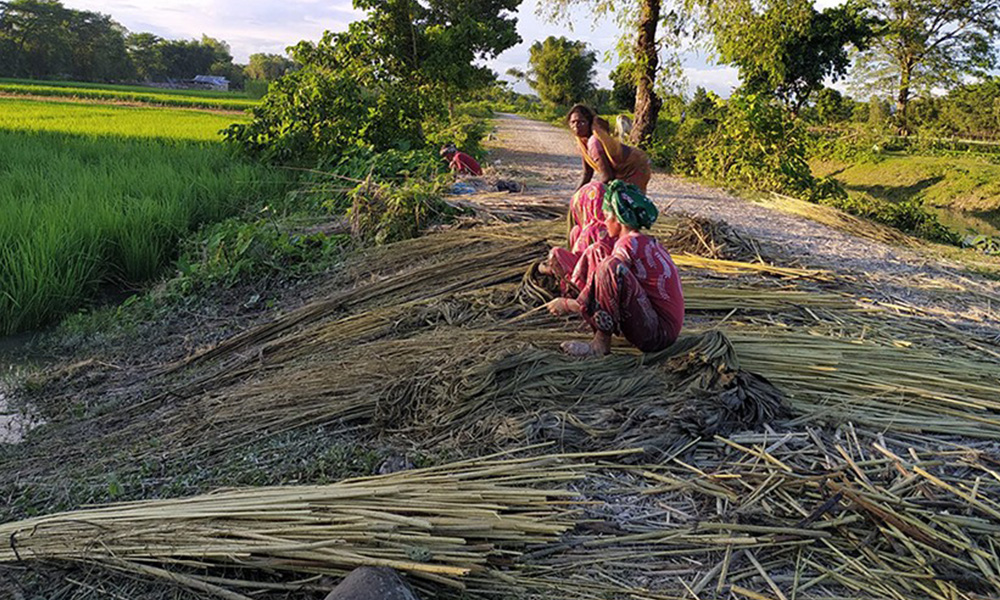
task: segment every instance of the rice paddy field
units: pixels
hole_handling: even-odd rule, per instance
[[[0,94],[5,94],[18,96],[61,97],[77,99],[151,104],[165,106],[199,108],[240,111],[256,106],[257,101],[240,92],[223,92],[203,90],[175,90],[136,86],[56,81],[43,81],[0,78]]]
[[[280,194],[285,176],[235,157],[221,142],[219,131],[239,117],[202,111],[127,107],[0,98],[0,335],[39,327],[81,306],[103,285],[129,287],[156,277],[173,258],[180,238],[203,223],[220,220],[270,195]]]

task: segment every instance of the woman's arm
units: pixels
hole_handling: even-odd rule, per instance
[[[590,157],[597,165],[596,175],[599,181],[605,184],[616,178],[615,168],[608,159],[604,143],[595,136],[591,137],[588,143],[588,153]]]
[[[581,159],[582,161],[583,170],[581,179],[576,189],[580,189],[584,185],[590,182],[594,175],[594,170],[589,164],[586,159]]]
[[[596,160],[599,168],[597,174],[598,180],[607,185],[611,181],[616,178],[615,170],[608,160],[606,155],[602,151]]]

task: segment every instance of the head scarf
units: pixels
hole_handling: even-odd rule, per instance
[[[633,229],[650,228],[658,216],[658,211],[655,205],[633,184],[618,180],[609,182],[604,198],[603,209],[615,214],[617,221]]]

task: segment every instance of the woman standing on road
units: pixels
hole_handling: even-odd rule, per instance
[[[571,108],[567,116],[567,122],[576,139],[583,161],[583,172],[577,190],[588,183],[596,176],[599,182],[606,184],[615,179],[637,186],[645,194],[651,175],[651,166],[648,156],[640,149],[622,144],[609,132],[608,123],[587,106],[578,104]]]

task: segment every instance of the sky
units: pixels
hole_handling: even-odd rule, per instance
[[[284,49],[302,40],[318,40],[325,30],[342,31],[350,22],[364,17],[363,13],[354,9],[348,0],[64,0],[64,5],[74,9],[95,11],[110,15],[132,32],[151,32],[165,38],[182,39],[200,38],[203,34],[228,42],[235,60],[245,63],[251,53],[284,53]],[[597,83],[600,87],[612,87],[608,75],[618,61],[613,51],[619,30],[611,20],[594,21],[582,11],[573,15],[573,27],[563,23],[552,24],[536,16],[537,0],[525,0],[518,13],[518,31],[523,41],[487,64],[504,78],[509,67],[527,68],[530,45],[551,35],[586,41],[598,54]],[[702,53],[688,52],[683,56],[685,76],[690,90],[702,86],[726,97],[738,83],[737,71],[731,67],[713,65]],[[524,93],[531,92],[523,83],[515,88]],[[832,3],[834,0],[821,0],[820,4]]]

